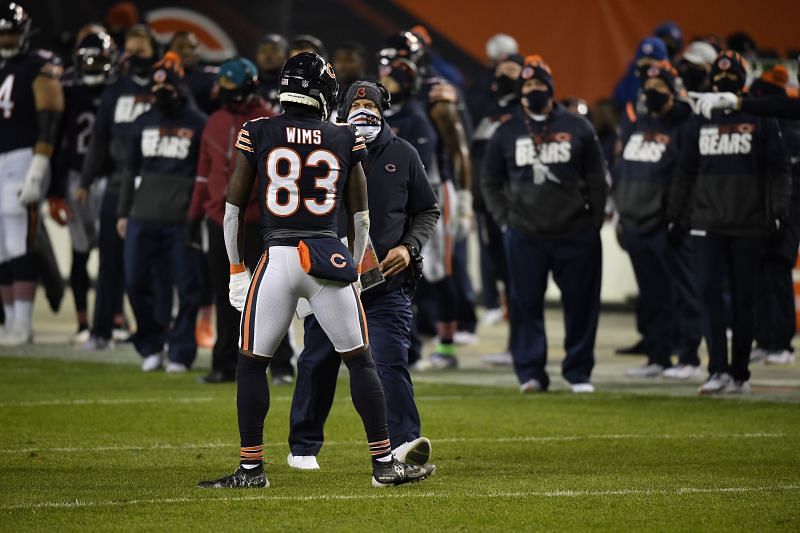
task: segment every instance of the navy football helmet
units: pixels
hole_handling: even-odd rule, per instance
[[[112,75],[115,67],[117,55],[117,47],[110,35],[104,31],[90,33],[82,38],[75,48],[75,67],[78,75],[84,84],[91,86],[101,85],[107,81]]]
[[[18,39],[16,44],[12,46],[7,46],[0,48],[0,58],[7,59],[14,57],[26,51],[28,47],[28,43],[31,33],[31,28],[32,20],[26,11],[17,3],[11,2],[0,8],[0,34],[10,34],[17,35]]]
[[[303,52],[288,59],[282,68],[279,80],[279,102],[284,103],[295,103],[309,106],[318,109],[322,120],[327,120],[338,96],[338,86],[333,66],[318,54],[311,52]]]

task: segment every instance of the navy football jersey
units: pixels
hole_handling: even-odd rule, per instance
[[[277,245],[296,246],[300,239],[318,237],[323,235],[338,236],[338,214],[350,169],[366,156],[366,141],[352,126],[335,124],[310,118],[291,117],[284,114],[274,118],[261,118],[245,123],[239,133],[235,146],[247,157],[257,170],[257,189],[261,212],[260,225],[266,246]]]
[[[68,153],[65,162],[69,169],[82,172],[84,158],[87,152],[97,113],[105,85],[89,86],[72,79],[63,81],[65,105],[63,121],[64,140]]]
[[[22,148],[31,148],[36,144],[38,136],[38,122],[33,91],[33,80],[40,75],[60,79],[62,72],[59,58],[48,51],[38,50],[23,53],[0,64],[0,153]]]

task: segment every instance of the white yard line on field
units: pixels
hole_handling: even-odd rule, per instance
[[[487,492],[483,493],[472,491],[463,493],[449,492],[414,492],[408,491],[367,494],[317,495],[302,496],[278,495],[271,496],[269,490],[255,494],[219,497],[205,497],[215,491],[198,491],[198,497],[153,498],[149,499],[90,501],[84,500],[62,501],[49,501],[0,505],[0,511],[88,508],[93,507],[114,507],[138,505],[170,505],[186,503],[202,503],[206,504],[218,502],[228,503],[258,501],[277,501],[288,502],[368,500],[421,498],[428,499],[434,498],[439,499],[453,498],[466,499],[541,498],[564,498],[616,496],[675,496],[697,494],[722,494],[782,492],[800,490],[800,485],[776,485],[774,486],[739,487],[679,487],[660,489],[642,489],[632,488],[605,490],[583,489],[572,489],[544,491]]]
[[[68,406],[93,405],[115,405],[149,403],[181,403],[185,404],[210,402],[215,399],[211,397],[194,397],[174,398],[167,397],[163,398],[129,398],[107,399],[100,398],[96,399],[73,399],[51,400],[29,401],[16,401],[0,402],[0,408],[5,407],[24,407],[57,406],[61,405]]]
[[[432,438],[433,443],[495,443],[534,442],[561,442],[587,440],[689,440],[712,439],[763,439],[792,437],[796,435],[783,433],[708,433],[704,434],[603,434],[569,435],[518,436],[508,437],[468,437]],[[55,447],[51,448],[33,447],[0,449],[0,453],[5,454],[41,452],[42,453],[87,453],[117,451],[147,451],[226,448],[237,449],[236,443],[232,441],[227,443],[218,442],[173,444],[161,443],[146,445],[110,445],[90,447]],[[360,439],[350,441],[326,441],[324,445],[365,445]],[[265,448],[286,446],[287,442],[264,442]]]

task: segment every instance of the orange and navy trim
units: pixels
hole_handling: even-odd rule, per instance
[[[366,317],[360,298],[354,284],[351,287],[354,293],[356,299],[357,305],[357,310],[359,317],[359,322],[361,330],[361,334],[362,340],[366,347],[369,343],[369,336],[367,324]]]
[[[260,285],[264,276],[268,262],[268,250],[262,256],[257,266],[252,279],[245,304],[242,313],[240,336],[241,336],[241,350],[246,353],[252,353],[254,344],[256,311],[257,307],[257,299]]]
[[[362,135],[358,134],[355,137],[355,141],[352,150],[354,152],[364,149],[366,149],[366,144],[365,139]]]
[[[369,448],[373,459],[375,459],[388,456],[391,452],[391,444],[389,439],[386,439],[378,441],[368,443]]]
[[[256,445],[258,446],[240,447],[240,464],[259,464],[263,462],[263,445]]]
[[[244,128],[241,128],[238,135],[235,143],[235,147],[247,152],[254,153],[251,140],[250,141],[249,131]]]

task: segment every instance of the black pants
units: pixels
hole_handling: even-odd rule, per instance
[[[785,350],[792,350],[791,342],[796,330],[792,271],[796,258],[797,246],[796,239],[789,237],[792,241],[788,248],[795,253],[789,253],[786,246],[780,246],[780,243],[770,243],[762,260],[756,282],[756,305],[755,340],[759,347],[769,352],[777,352]]]
[[[702,237],[693,237],[704,330],[709,352],[709,373],[730,373],[735,380],[744,381],[749,379],[750,374],[748,367],[754,327],[754,297],[757,274],[764,252],[765,239],[761,238],[738,238],[709,233]],[[728,359],[728,347],[723,293],[725,288],[725,272],[728,276],[732,301],[733,331],[730,363]]]
[[[235,374],[239,351],[238,347],[240,319],[240,313],[229,304],[229,262],[225,246],[223,227],[208,220],[209,250],[207,255],[209,279],[214,296],[216,315],[217,338],[212,353],[212,369],[231,376]],[[261,233],[256,224],[245,227],[245,263],[251,272],[255,270],[263,248]],[[273,375],[294,375],[290,360],[294,353],[287,334],[282,341],[272,359],[270,365]]]
[[[96,337],[104,339],[111,339],[115,314],[121,311],[124,292],[124,241],[119,237],[116,227],[119,194],[115,192],[105,192],[102,201],[100,215],[100,226],[98,238],[99,265],[96,286],[95,306],[92,333]]]

